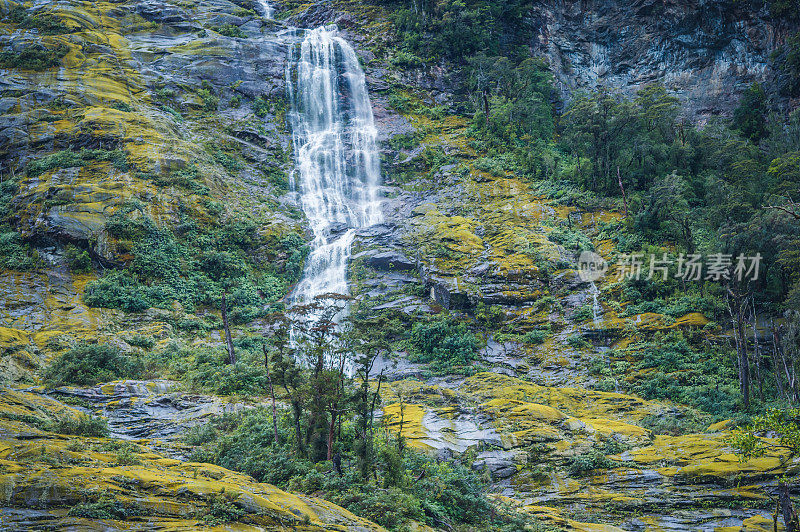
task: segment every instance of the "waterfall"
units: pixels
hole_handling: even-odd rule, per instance
[[[599,289],[593,281],[590,281],[590,285],[589,292],[592,296],[593,300],[593,322],[596,328],[598,325],[599,327],[602,310],[599,303]]]
[[[272,19],[273,17],[274,9],[270,3],[266,0],[258,0],[258,3],[261,8],[266,19]]]
[[[347,263],[356,230],[380,222],[381,216],[377,192],[380,174],[380,164],[376,141],[377,134],[364,75],[353,48],[339,36],[335,26],[325,26],[312,30],[303,30],[301,43],[290,47],[286,73],[290,110],[288,116],[293,135],[296,169],[291,181],[293,189],[299,192],[301,206],[307,217],[314,236],[301,280],[295,290],[293,298],[296,303],[308,303],[316,296],[326,293],[348,294]]]

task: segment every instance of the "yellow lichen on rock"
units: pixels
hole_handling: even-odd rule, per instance
[[[655,402],[643,400],[634,396],[613,392],[603,392],[570,387],[550,387],[542,386],[504,375],[484,372],[470,377],[465,381],[464,390],[479,397],[532,402],[549,406],[575,418],[600,418],[617,417],[624,422],[636,422],[644,417],[662,411],[663,406]]]
[[[133,465],[119,465],[117,454],[100,451],[106,440],[52,436],[45,438],[3,441],[0,451],[0,496],[5,507],[24,508],[32,506],[42,509],[51,521],[64,516],[64,509],[85,501],[91,501],[105,492],[122,504],[137,511],[145,523],[156,528],[164,520],[194,520],[194,527],[207,528],[200,519],[212,495],[223,493],[235,494],[236,503],[247,515],[239,520],[243,526],[265,526],[272,530],[344,530],[379,531],[383,529],[337,506],[313,497],[291,494],[268,484],[255,483],[250,477],[210,464],[168,460],[154,453],[139,452]]]
[[[382,423],[386,428],[395,432],[400,432],[405,439],[409,447],[424,450],[428,450],[432,447],[422,441],[428,437],[428,433],[423,426],[422,422],[426,412],[425,406],[414,404],[394,403],[384,406],[383,413]]]
[[[517,507],[517,511],[533,515],[544,522],[556,526],[560,530],[582,532],[624,532],[624,530],[616,526],[605,524],[582,522],[564,517],[559,510],[550,507],[534,505],[526,505]]]
[[[712,481],[724,484],[747,482],[788,474],[793,475],[800,472],[800,459],[792,457],[788,450],[780,448],[772,448],[763,456],[743,462],[728,445],[725,434],[690,434],[683,436],[672,436],[660,435],[655,438],[652,445],[631,451],[632,460],[636,463],[649,466],[660,466],[663,474],[674,477],[676,482],[686,483]]]

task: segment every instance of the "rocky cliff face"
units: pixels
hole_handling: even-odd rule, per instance
[[[146,335],[164,350],[174,341],[219,346],[221,336],[209,310],[174,307],[134,313],[90,307],[83,298],[85,286],[98,275],[69,271],[64,247],[74,243],[90,251],[96,267],[130,264],[130,246],[106,231],[110,216],[131,206],[162,224],[212,223],[220,213],[252,216],[265,240],[305,226],[285,179],[292,170],[284,113],[286,48],[294,37],[289,27],[336,22],[363,58],[383,150],[385,223],[359,231],[351,267],[352,290],[361,309],[388,310],[407,322],[442,309],[474,315],[492,306],[477,376],[433,376],[399,352],[381,364],[391,382],[384,388],[384,425],[399,431],[398,412],[405,411],[404,433],[411,445],[447,458],[458,456],[492,475],[497,498],[566,529],[624,531],[684,529],[766,530],[771,503],[762,491],[783,475],[797,476],[798,460],[778,451],[744,466],[726,446],[726,424],[675,437],[653,426],[653,418],[686,419],[691,414],[683,407],[605,390],[587,370],[591,363],[626,364],[605,358],[609,344],[626,345],[639,335],[679,330],[702,335],[709,318],[693,313],[676,318],[653,313],[623,316],[613,285],[598,282],[602,297],[597,321],[581,315],[593,293],[572,268],[576,253],[555,235],[566,227],[583,235],[606,258],[616,252],[612,234],[621,214],[601,211],[588,213],[535,189],[510,172],[486,169],[468,141],[468,120],[459,115],[430,116],[424,108],[456,99],[445,68],[402,70],[389,63],[385,7],[345,0],[283,7],[287,22],[265,21],[249,3],[134,0],[112,3],[83,2],[25,8],[48,12],[68,25],[64,33],[46,34],[11,20],[13,2],[0,2],[0,45],[20,53],[30,46],[67,47],[57,64],[41,70],[5,67],[0,78],[0,150],[3,178],[19,177],[20,189],[9,205],[13,229],[38,252],[40,269],[1,275],[0,338],[4,382],[28,391],[5,389],[0,402],[0,523],[24,527],[93,525],[65,513],[84,496],[74,486],[88,481],[154,513],[143,526],[192,529],[212,492],[225,488],[245,494],[252,527],[369,530],[377,527],[316,498],[292,495],[215,466],[186,463],[175,434],[211,415],[244,407],[237,402],[181,391],[174,382],[123,382],[82,390],[64,389],[51,393],[31,385],[40,369],[77,340],[96,339],[141,355],[131,337]],[[730,110],[743,86],[770,76],[769,53],[786,38],[787,29],[739,2],[585,1],[538,2],[528,20],[534,30],[533,50],[548,57],[565,96],[602,86],[630,94],[644,84],[660,80],[682,98],[693,121]],[[67,398],[109,418],[115,436],[142,439],[134,452],[139,463],[124,463],[108,441],[54,436],[25,423],[26,416],[63,416]],[[99,150],[97,157],[78,161],[56,159],[32,173],[29,164],[64,150],[82,149]],[[575,458],[605,456],[603,473],[574,475]],[[510,341],[494,329],[523,333],[549,330],[541,343]],[[235,327],[234,337],[262,330],[262,322]],[[192,166],[199,172],[187,182],[179,170]],[[266,263],[283,259],[260,249]],[[204,332],[184,324],[211,323]],[[123,165],[107,153],[125,152]],[[391,95],[408,103],[402,110]]]
[[[533,49],[549,58],[563,95],[567,97],[576,91],[604,87],[630,95],[647,84],[661,82],[682,99],[688,119],[702,122],[712,115],[729,113],[742,90],[754,82],[763,82],[772,76],[770,54],[791,35],[789,24],[770,17],[765,4],[758,9],[749,3],[730,0],[671,1],[667,0],[567,0],[555,2],[536,3],[530,22],[534,29]]]

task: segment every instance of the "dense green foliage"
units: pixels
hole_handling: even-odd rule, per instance
[[[427,322],[414,322],[409,342],[413,350],[412,360],[429,363],[432,370],[437,373],[446,374],[469,371],[468,365],[476,359],[479,345],[473,333],[469,331],[465,324],[441,315]]]
[[[22,241],[20,234],[9,227],[9,218],[12,202],[19,189],[19,180],[8,179],[0,183],[0,268],[21,271],[37,269],[41,264],[41,260],[38,251],[32,249],[30,245]]]
[[[172,229],[159,227],[142,213],[138,205],[130,205],[109,218],[106,226],[109,233],[130,247],[132,258],[129,267],[123,270],[113,270],[87,287],[85,301],[92,306],[119,308],[129,311],[139,311],[152,307],[170,307],[175,300],[191,311],[198,306],[219,307],[223,294],[228,293],[231,320],[235,323],[247,322],[264,313],[268,306],[284,295],[287,286],[298,278],[307,249],[299,235],[288,234],[276,242],[263,240],[252,221],[242,218],[231,218],[211,227],[202,227],[185,212],[182,223]],[[270,243],[277,245],[275,250],[288,256],[279,269],[264,262],[268,255],[259,256],[258,252]]]
[[[583,476],[588,475],[599,470],[612,468],[616,466],[617,462],[609,458],[599,450],[594,449],[589,452],[572,456],[568,459],[567,468],[571,476]]]
[[[57,35],[71,33],[78,29],[67,25],[64,20],[50,13],[40,13],[28,14],[24,7],[18,5],[10,8],[7,15],[10,20],[25,29],[36,29],[40,35]]]
[[[74,245],[70,244],[65,249],[64,256],[71,270],[76,273],[89,273],[92,269],[92,263],[91,258],[87,250],[78,248]]]
[[[82,343],[68,351],[59,357],[49,366],[44,370],[44,377],[49,386],[53,387],[67,385],[76,385],[83,386],[125,378],[137,378],[141,376],[143,371],[143,364],[136,356],[122,355],[118,348],[105,344],[98,344]]]
[[[746,426],[739,429],[732,434],[730,441],[737,453],[741,455],[744,460],[761,456],[767,451],[777,447],[785,448],[795,455],[800,455],[800,409],[791,408],[789,409],[771,409],[762,415],[754,416],[751,422]],[[777,436],[778,443],[766,442],[759,437],[766,434]]]
[[[498,54],[501,50],[512,55],[530,33],[525,31],[512,33],[506,31],[513,26],[518,29],[531,4],[526,0],[513,0],[501,3],[484,0],[447,0],[434,2],[426,1],[410,5],[400,0],[383,0],[393,7],[392,14],[393,22],[398,34],[405,63],[428,62],[442,57],[459,59],[470,56],[479,51]]]
[[[67,514],[72,517],[79,517],[93,519],[124,519],[141,513],[118,500],[111,493],[105,492],[100,494],[93,500],[79,503],[71,508]]]
[[[84,414],[75,417],[64,417],[46,425],[47,430],[58,433],[84,436],[89,437],[108,437],[108,427],[105,418],[92,416]]]
[[[127,153],[122,150],[82,149],[79,151],[63,150],[32,161],[27,165],[26,170],[28,176],[36,177],[49,170],[57,168],[64,168],[84,166],[94,161],[107,161],[112,163],[114,167],[120,170],[124,170],[128,169]]]
[[[651,399],[668,399],[680,404],[690,405],[721,418],[730,417],[736,409],[739,398],[739,393],[736,387],[736,370],[732,364],[733,360],[727,354],[712,350],[699,350],[693,347],[678,333],[671,333],[665,337],[658,335],[651,341],[633,346],[638,362],[632,369],[644,372],[644,376],[634,387],[635,391],[643,397]]]
[[[741,98],[740,102],[733,115],[733,125],[740,133],[744,138],[748,139],[757,144],[762,139],[768,135],[766,124],[766,119],[768,111],[767,106],[767,96],[760,84],[755,83],[744,92]]]
[[[18,50],[8,50],[0,51],[0,68],[15,68],[38,71],[45,70],[57,66],[61,64],[61,60],[69,51],[69,47],[61,44],[53,47],[47,47],[40,45],[30,45]]]
[[[438,462],[432,457],[398,447],[394,438],[382,433],[375,436],[376,460],[376,474],[364,479],[356,467],[356,457],[350,450],[359,437],[352,421],[343,422],[339,449],[342,471],[336,472],[330,463],[315,464],[294,454],[292,422],[287,414],[279,419],[279,443],[274,444],[272,418],[266,409],[257,409],[240,414],[225,415],[204,426],[194,429],[187,434],[187,443],[197,448],[191,458],[197,461],[208,461],[249,474],[259,481],[271,483],[285,489],[316,494],[392,530],[399,530],[409,521],[416,521],[439,527],[467,524],[482,530],[520,530],[514,526],[525,526],[519,518],[499,513],[494,523],[489,523],[490,505],[484,494],[485,482],[481,475],[455,462]]]
[[[216,32],[227,37],[241,38],[245,38],[246,36],[239,27],[232,24],[223,24],[225,25],[212,27],[211,29]]]

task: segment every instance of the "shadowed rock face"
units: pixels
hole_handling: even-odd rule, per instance
[[[631,94],[643,86],[655,82],[661,82],[680,97],[686,107],[686,114],[689,119],[702,122],[712,115],[730,112],[742,90],[755,81],[764,81],[772,75],[769,56],[774,49],[784,43],[791,32],[787,24],[777,24],[769,18],[767,9],[755,10],[744,3],[730,0],[567,0],[537,4],[531,16],[534,32],[533,47],[550,60],[562,94],[567,99],[577,91],[603,87]]]

